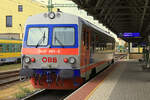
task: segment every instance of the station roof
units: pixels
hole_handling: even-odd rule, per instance
[[[128,32],[138,32],[141,34],[141,38],[125,38],[121,37],[126,41],[135,42],[140,42],[147,41],[147,37],[148,33],[150,30],[150,1],[148,0],[71,0],[76,3],[80,9],[84,9],[88,14],[89,15],[93,16],[95,20],[97,20],[112,31],[113,32],[118,35],[121,33]]]

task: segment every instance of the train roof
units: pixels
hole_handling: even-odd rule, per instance
[[[115,39],[111,34],[104,30],[91,23],[87,21],[82,18],[81,18],[84,24],[86,24],[86,25],[90,27],[88,28],[90,28],[96,33],[100,35],[100,37],[101,41],[106,42],[115,42]],[[101,34],[102,33],[104,34]],[[102,40],[102,38],[103,38],[103,39]]]
[[[61,12],[58,13],[57,11],[55,14],[55,18],[51,19],[50,17],[49,19],[50,13],[49,11],[49,13],[47,12],[45,13],[41,13],[36,15],[30,16],[28,18],[26,22],[26,24],[57,24],[61,22],[61,24],[78,24],[78,17],[73,15]]]
[[[21,39],[9,38],[0,38],[0,40],[12,40],[19,41],[23,41]]]

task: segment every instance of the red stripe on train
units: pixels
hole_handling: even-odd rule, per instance
[[[22,54],[31,55],[78,55],[79,53],[79,49],[77,48],[23,48],[22,50]]]
[[[101,61],[95,64],[93,64],[84,68],[80,70],[81,74],[82,74],[92,69],[93,68],[98,67],[98,66],[103,64],[109,61],[112,61],[110,60],[104,60],[106,61]]]

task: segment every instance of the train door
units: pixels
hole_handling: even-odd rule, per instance
[[[90,30],[89,30],[85,27],[83,27],[82,35],[81,46],[81,56],[80,60],[81,64],[80,62],[81,67],[84,66],[85,68],[84,73],[85,71],[86,77],[86,79],[88,79],[87,75],[88,77],[88,67],[87,67],[89,63],[90,65]]]
[[[89,48],[90,44],[90,40],[89,36],[90,38],[90,33],[88,29],[86,28],[84,28],[83,35],[83,47],[84,49],[82,53],[83,53],[84,57],[83,56],[84,62],[84,64],[85,66],[89,64],[90,62],[89,63],[90,55],[90,46]]]

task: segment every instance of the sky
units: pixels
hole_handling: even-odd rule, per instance
[[[87,20],[92,23],[104,30],[108,32],[110,32],[110,34],[112,34],[116,39],[117,37],[117,36],[107,28],[100,23],[98,23],[98,21],[93,19],[93,17],[92,16],[88,16],[87,14],[88,13],[83,10],[79,9],[76,7],[60,7],[59,9],[63,12],[69,13],[75,15],[79,16],[86,20]],[[74,3],[70,0],[52,0],[52,4],[76,4]],[[31,0],[33,1],[37,1],[46,5],[48,4],[48,0]]]

